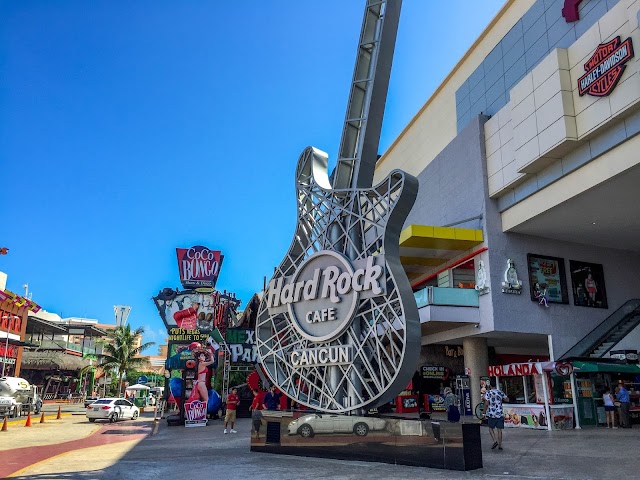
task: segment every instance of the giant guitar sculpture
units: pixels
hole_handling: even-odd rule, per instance
[[[336,413],[367,409],[386,403],[406,387],[414,373],[420,350],[420,325],[416,302],[399,258],[399,234],[416,197],[418,188],[417,179],[397,170],[376,186],[372,184],[400,9],[401,0],[367,0],[337,167],[329,178],[327,154],[313,147],[305,149],[298,160],[296,183],[298,221],[292,244],[265,291],[257,316],[256,339],[262,364],[269,379],[296,403],[326,412]]]

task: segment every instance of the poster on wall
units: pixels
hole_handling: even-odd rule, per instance
[[[574,301],[573,305],[607,309],[608,307],[605,285],[603,267],[601,264],[596,264],[572,260],[569,261],[571,276],[572,286]]]
[[[540,303],[542,295],[547,303],[568,303],[568,295],[566,281],[566,276],[563,258],[554,257],[531,254],[527,255],[531,300]]]

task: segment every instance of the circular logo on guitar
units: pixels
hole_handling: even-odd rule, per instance
[[[333,340],[342,334],[356,314],[360,293],[380,294],[383,290],[381,285],[382,267],[374,263],[374,257],[369,257],[360,268],[354,269],[348,259],[335,251],[324,250],[314,254],[303,262],[292,277],[275,279],[271,282],[268,294],[268,308],[286,306],[293,321],[293,325],[303,337],[314,342],[324,342]]]

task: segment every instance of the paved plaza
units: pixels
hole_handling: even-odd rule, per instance
[[[116,424],[89,424],[78,411],[61,419],[27,429],[16,424],[0,436],[3,464],[11,457],[15,467],[9,473],[5,467],[3,475],[12,478],[41,480],[58,479],[130,479],[140,480],[166,478],[186,480],[208,478],[223,479],[262,478],[277,479],[324,478],[347,479],[410,479],[439,478],[444,479],[504,477],[530,479],[597,479],[609,477],[619,472],[632,472],[640,470],[640,459],[636,453],[640,442],[640,428],[628,430],[596,428],[580,430],[547,432],[516,429],[505,430],[504,451],[491,450],[488,429],[482,428],[484,469],[462,472],[362,462],[355,462],[253,453],[249,449],[250,419],[239,419],[237,425],[238,434],[223,434],[221,420],[211,421],[207,428],[167,427],[165,420],[160,423],[156,435],[152,434],[153,421],[148,411],[136,422],[127,421]]]

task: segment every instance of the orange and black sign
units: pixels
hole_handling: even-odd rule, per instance
[[[609,42],[599,45],[593,55],[584,65],[585,73],[578,81],[579,96],[587,94],[594,96],[601,97],[609,95],[613,90],[619,81],[626,67],[625,65],[634,55],[633,47],[631,37],[622,42],[619,36]]]

